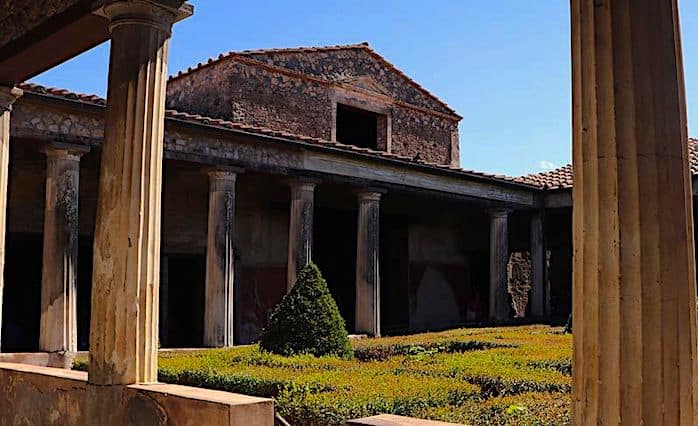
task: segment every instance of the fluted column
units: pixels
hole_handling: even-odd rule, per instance
[[[546,315],[545,308],[545,274],[546,266],[543,231],[543,216],[541,212],[537,212],[532,215],[530,225],[530,243],[531,265],[532,266],[531,275],[532,286],[530,296],[531,316],[535,318],[541,318]]]
[[[204,345],[211,347],[227,347],[234,345],[234,247],[235,197],[236,176],[239,171],[231,170],[215,169],[208,172],[210,180],[206,269],[205,298],[204,333]]]
[[[103,11],[110,20],[111,44],[104,142],[102,146],[101,167],[95,232],[90,349],[89,381],[96,385],[147,383],[157,381],[158,310],[160,254],[161,197],[163,150],[164,110],[168,47],[176,10],[169,7],[182,2],[163,0],[133,0],[110,3]]]
[[[373,336],[380,336],[380,273],[379,268],[380,246],[380,200],[383,193],[378,191],[365,191],[357,193],[358,201],[357,241],[356,274],[355,333],[366,334]]]
[[[295,283],[296,279],[297,273],[312,260],[313,230],[314,200],[314,193],[316,182],[307,180],[293,179],[288,182],[291,191],[290,214],[288,252],[287,279],[287,289],[290,290]]]
[[[77,271],[78,249],[78,206],[80,157],[90,149],[85,146],[55,143],[45,147],[44,152],[47,156],[42,275],[39,350],[47,352],[77,352]]]
[[[508,212],[505,210],[494,210],[489,212],[490,216],[490,280],[489,313],[490,320],[494,322],[502,322],[508,320],[510,308],[508,289],[508,267]]]
[[[2,310],[3,300],[4,278],[5,240],[7,209],[8,172],[9,160],[10,128],[10,118],[13,103],[24,93],[19,89],[4,86],[0,86],[0,346],[2,341],[1,331],[2,329]]]
[[[572,0],[574,212],[573,216],[574,286],[573,424],[697,425],[696,300],[690,173],[688,159],[685,99],[677,0]]]

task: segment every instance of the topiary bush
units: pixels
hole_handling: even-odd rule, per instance
[[[335,302],[330,293],[326,282],[315,264],[310,263],[301,270],[294,286],[290,291],[273,310],[270,315],[267,327],[263,330],[259,345],[263,350],[273,353],[286,356],[301,354],[311,354],[315,356],[333,355],[343,358],[351,358],[353,354],[349,341],[344,321]]]

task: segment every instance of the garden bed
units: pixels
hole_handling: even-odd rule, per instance
[[[386,413],[473,424],[522,425],[556,425],[569,423],[571,376],[571,337],[545,325],[503,328],[461,329],[445,332],[352,341],[356,357],[352,360],[306,356],[284,357],[261,352],[256,345],[227,349],[186,352],[164,352],[160,354],[159,377],[161,381],[275,398],[277,411],[293,425],[343,425],[346,419]],[[77,360],[76,368],[86,368],[84,360]]]

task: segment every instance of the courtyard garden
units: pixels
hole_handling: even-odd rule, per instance
[[[278,413],[293,425],[342,425],[346,419],[381,413],[389,413],[477,425],[560,425],[569,423],[571,378],[571,335],[562,333],[562,329],[545,326],[522,326],[497,328],[463,329],[401,337],[352,340],[353,359],[304,355],[286,357],[262,351],[257,345],[189,352],[164,352],[160,354],[159,377],[161,381],[274,398]],[[78,368],[86,368],[85,359],[75,363]]]

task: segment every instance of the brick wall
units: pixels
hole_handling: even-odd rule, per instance
[[[457,128],[459,120],[443,105],[427,95],[362,49],[321,53],[243,57],[233,56],[171,81],[168,86],[167,108],[330,140],[334,137],[335,103],[351,97],[353,106],[372,105],[371,110],[388,116],[390,120],[390,152],[441,164],[458,164]]]

